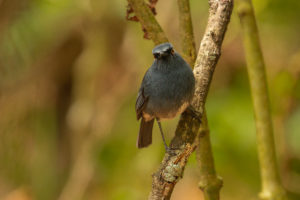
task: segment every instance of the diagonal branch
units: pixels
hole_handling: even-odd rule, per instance
[[[217,176],[216,171],[214,165],[214,161],[213,156],[210,139],[208,123],[205,110],[204,110],[198,136],[199,140],[198,139],[199,143],[196,150],[196,154],[197,162],[199,166],[199,172],[200,176],[199,187],[202,191],[206,200],[215,200],[219,199],[219,193],[223,183],[221,178]],[[178,0],[179,14],[180,31],[183,55],[190,65],[193,66],[196,58],[196,51],[193,32],[192,22],[189,3],[189,0]]]
[[[168,40],[163,31],[161,27],[156,20],[151,10],[144,1],[145,0],[128,0],[128,6],[132,8],[136,16],[137,17],[146,33],[149,37],[156,45],[162,43],[167,42]]]
[[[196,81],[196,90],[192,105],[202,116],[204,113],[204,107],[210,84],[214,70],[221,53],[221,46],[230,18],[233,5],[233,0],[212,0],[208,2],[210,6],[208,22],[205,33],[200,46],[194,70],[194,73]],[[154,174],[153,181],[152,192],[150,198],[155,199],[169,199],[172,191],[176,183],[182,175],[186,162],[189,157],[191,152],[195,149],[199,142],[194,142],[199,130],[199,122],[191,116],[187,115],[183,115],[180,120],[174,137],[171,143],[171,147],[178,149],[170,154],[166,154],[162,164],[158,172]],[[179,158],[182,162],[176,163],[176,162]]]
[[[204,37],[201,43],[194,70],[194,74],[196,79],[196,89],[193,101],[193,105],[198,112],[202,115],[204,114],[204,106],[209,87],[215,67],[220,56],[221,46],[230,18],[233,5],[233,0],[210,0],[209,18]],[[182,175],[186,164],[189,157],[196,147],[198,143],[194,142],[199,130],[200,122],[191,115],[186,113],[181,116],[175,135],[171,142],[171,147],[176,150],[166,153],[159,169],[153,176],[152,190],[148,199],[169,199],[176,184]],[[153,29],[150,27],[160,27],[144,1],[138,0],[128,0],[139,20],[149,33],[155,44],[167,41],[161,28],[157,29]],[[148,26],[142,23],[154,23],[156,25]]]

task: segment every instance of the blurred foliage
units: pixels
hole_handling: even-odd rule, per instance
[[[151,174],[158,167],[164,152],[162,141],[155,124],[153,144],[149,148],[138,150],[135,145],[139,124],[136,120],[134,109],[136,93],[145,71],[150,66],[153,59],[151,53],[153,46],[151,41],[144,40],[140,24],[125,21],[126,1],[66,0],[1,0],[0,6],[0,199],[56,199],[73,190],[71,174],[78,173],[74,170],[76,161],[92,170],[89,177],[84,168],[76,182],[84,190],[81,199],[101,199],[122,200],[143,199],[147,196],[151,185]],[[207,102],[207,112],[217,170],[224,180],[224,187],[221,192],[222,199],[255,199],[260,187],[260,182],[256,149],[255,128],[252,106],[240,35],[240,24],[235,12],[232,17],[223,47],[223,53],[215,73]],[[283,183],[294,199],[300,199],[300,83],[299,79],[300,71],[300,2],[296,0],[281,1],[277,0],[254,1],[261,41],[266,62],[273,115],[278,158]],[[176,5],[172,0],[157,2],[157,18],[176,49],[181,52],[178,30],[178,13]],[[202,199],[201,193],[197,188],[197,166],[193,155],[188,164],[184,178],[175,189],[172,199]],[[191,0],[191,7],[197,47],[198,47],[206,24],[208,2]],[[172,138],[178,118],[162,123],[168,138]],[[91,147],[87,154],[81,154],[86,143]],[[77,160],[82,155],[86,157],[83,162]]]

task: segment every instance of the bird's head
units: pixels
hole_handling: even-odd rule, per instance
[[[157,45],[152,51],[152,53],[155,59],[164,59],[170,56],[170,55],[174,55],[175,52],[173,48],[172,44],[168,43],[162,43],[164,44]]]

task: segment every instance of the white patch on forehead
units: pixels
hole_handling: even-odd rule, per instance
[[[173,48],[174,47],[170,44],[166,43],[167,44],[163,44],[155,47],[152,52],[153,53],[165,52],[166,51]]]
[[[162,51],[166,51],[170,49],[170,47],[165,47],[160,50]]]

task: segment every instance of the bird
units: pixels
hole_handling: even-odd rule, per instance
[[[143,148],[149,146],[152,142],[152,131],[155,119],[157,121],[164,144],[165,149],[169,151],[169,149],[164,136],[161,124],[161,120],[171,119],[182,113],[190,107],[191,101],[194,95],[195,87],[195,78],[192,69],[189,65],[174,49],[171,43],[163,43],[154,47],[152,51],[154,58],[153,64],[147,70],[143,78],[136,100],[135,108],[137,120],[141,120],[140,125],[137,142],[137,148]]]

